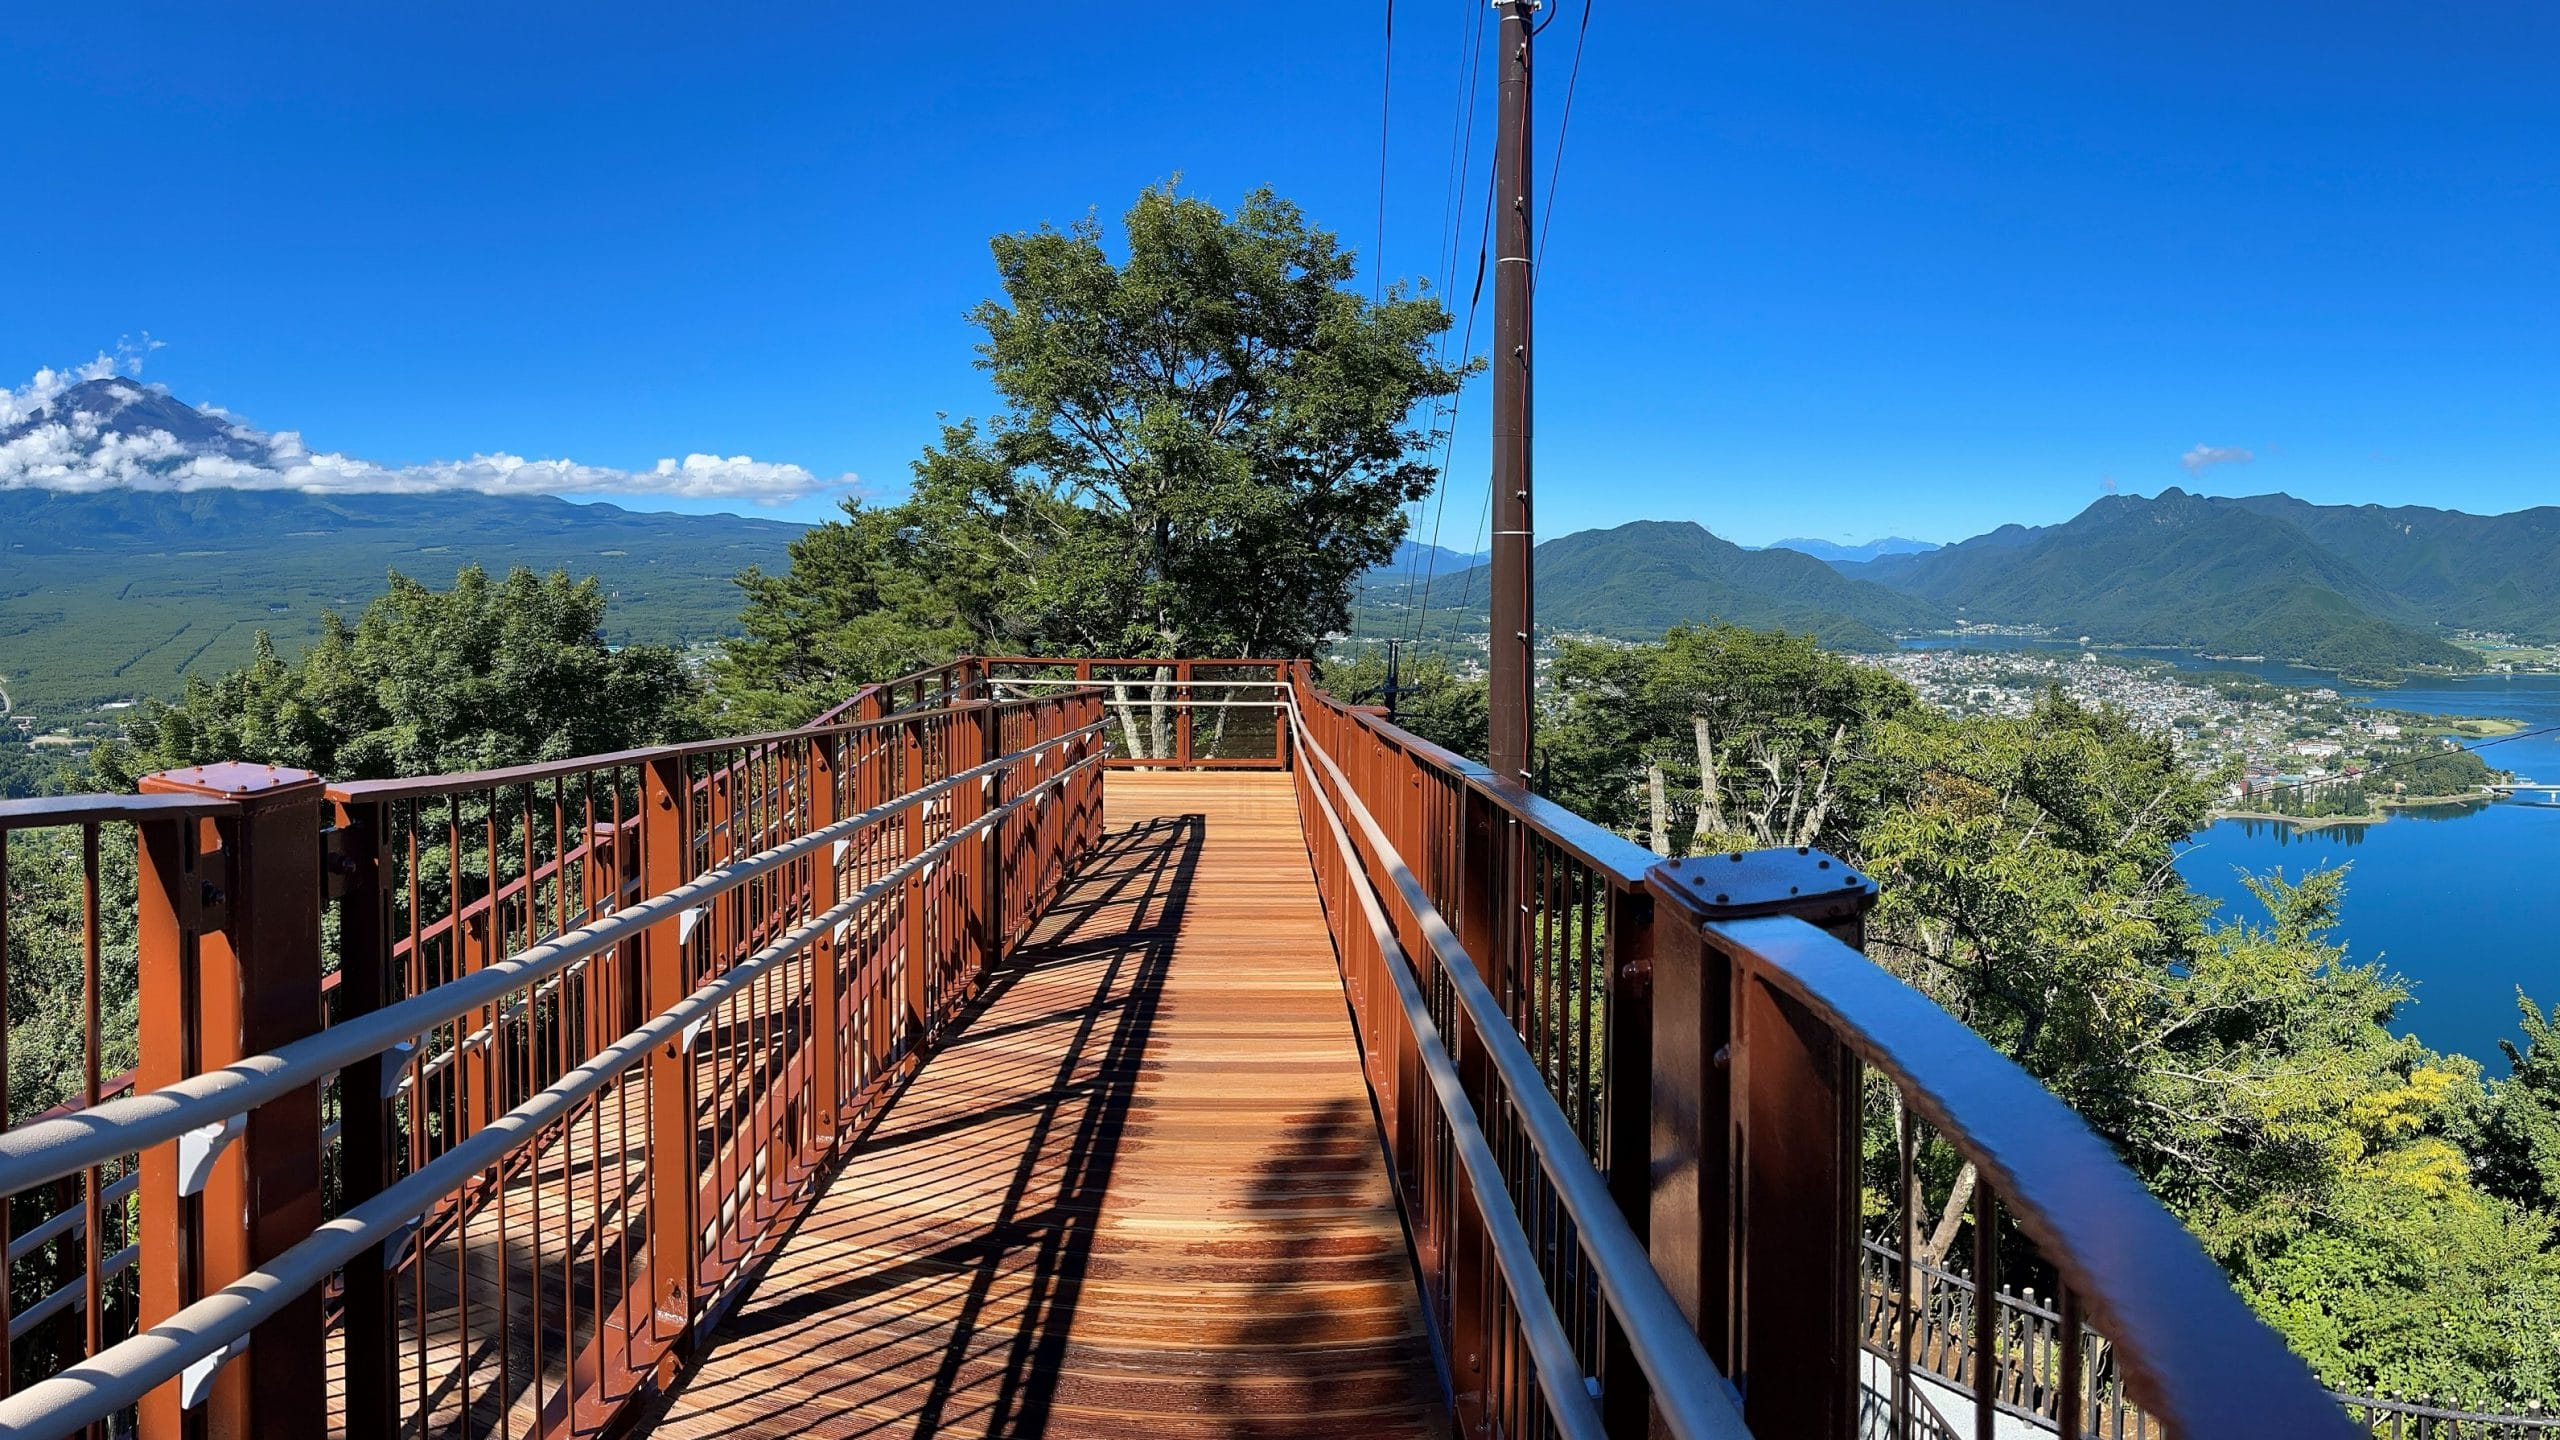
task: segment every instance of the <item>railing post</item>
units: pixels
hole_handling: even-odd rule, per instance
[[[904,954],[901,1046],[909,1070],[919,1063],[926,1034],[930,991],[926,881],[921,869],[910,874],[903,887],[902,941]],[[901,760],[895,794],[909,794],[924,784],[924,720],[912,718],[899,726]],[[904,839],[901,861],[919,856],[927,846],[926,802],[913,802],[904,807],[901,819]]]
[[[1003,821],[989,825],[975,848],[978,854],[978,914],[979,966],[982,973],[992,970],[1001,959],[1007,935],[1003,885]],[[978,764],[993,764],[1004,756],[1003,713],[991,699],[977,714]],[[975,819],[994,813],[1006,802],[1006,771],[1001,768],[991,771],[976,791],[978,797]]]
[[[1709,926],[1749,916],[1794,915],[1859,945],[1876,887],[1833,857],[1805,849],[1777,849],[1664,861],[1646,875],[1654,910],[1650,1251],[1657,1269],[1712,1357],[1743,1389],[1746,1420],[1756,1434],[1845,1439],[1855,1432],[1858,1359],[1857,1304],[1860,1067],[1841,1039],[1797,1003],[1734,964],[1713,941]]]
[[[1611,1195],[1639,1243],[1649,1240],[1654,1175],[1651,1145],[1653,1117],[1654,1016],[1652,987],[1654,903],[1648,890],[1610,884],[1607,892],[1602,955],[1606,1001],[1603,1016],[1607,1070],[1603,1081],[1606,1170]],[[1606,1326],[1604,1368],[1608,1378],[1602,1398],[1604,1427],[1612,1436],[1642,1436],[1649,1431],[1649,1391],[1624,1331],[1613,1320]]]
[[[1448,1319],[1447,1345],[1462,1432],[1480,1433],[1490,1410],[1491,1355],[1502,1325],[1488,1288],[1497,1268],[1486,1226],[1467,1185],[1449,1187],[1450,1214],[1444,1217]],[[1518,904],[1510,819],[1491,798],[1471,786],[1462,793],[1459,826],[1460,893],[1455,929],[1462,948],[1482,966],[1482,978],[1508,1014],[1510,979],[1504,910]],[[1490,1115],[1495,1085],[1484,1046],[1473,1039],[1463,1010],[1453,1015],[1448,1038],[1461,1082],[1477,1115]]]
[[[698,1173],[691,1058],[680,1039],[655,1049],[647,1061],[650,1206],[647,1221],[652,1337],[672,1358],[688,1344],[698,1277],[694,1258]],[[639,846],[643,899],[663,894],[689,880],[692,869],[691,821],[692,799],[687,763],[681,756],[659,755],[643,764]],[[671,916],[646,930],[641,943],[642,1013],[661,1013],[682,1001],[695,986],[681,917]]]
[[[812,945],[814,1023],[811,1034],[815,1075],[812,1091],[817,1110],[813,1130],[816,1147],[823,1152],[833,1150],[841,1129],[846,1099],[843,1083],[843,1026],[848,1022],[844,1012],[840,949],[831,926]],[[854,742],[823,733],[805,741],[803,780],[809,799],[808,827],[820,831],[842,819],[843,805],[836,746]],[[836,846],[831,844],[812,856],[811,913],[824,914],[837,904],[841,895]]]
[[[142,792],[207,795],[238,803],[236,816],[187,826],[141,826],[138,906],[142,1053],[136,1083],[143,1093],[313,1034],[321,1027],[321,782],[306,771],[227,763],[145,775]],[[143,1155],[142,1315],[146,1327],[268,1262],[314,1231],[322,1220],[319,1092],[313,1085],[249,1111],[234,1140],[212,1142],[212,1157],[192,1176],[182,1175],[180,1144],[156,1146]],[[292,1300],[214,1373],[203,1401],[203,1434],[216,1438],[318,1433],[326,1421],[321,1295],[315,1290]],[[144,1435],[177,1437],[188,1428],[178,1386],[162,1386],[139,1409]]]
[[[1192,663],[1183,659],[1175,664],[1175,691],[1176,757],[1179,768],[1189,769],[1193,761],[1193,731],[1191,699]]]
[[[342,1021],[378,1010],[395,999],[391,979],[393,916],[388,805],[377,801],[336,802],[327,853],[329,892],[339,900],[337,1007]],[[398,1341],[388,1260],[393,1251],[389,1242],[371,1247],[344,1268],[344,1378],[348,1434],[395,1433],[398,1427],[395,1371]],[[342,1211],[378,1194],[391,1183],[394,1133],[386,1085],[397,1077],[378,1053],[347,1066],[340,1076]]]

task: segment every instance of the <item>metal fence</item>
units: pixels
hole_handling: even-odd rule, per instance
[[[1996,1289],[1988,1315],[1979,1314],[1980,1292],[1969,1277],[1923,1261],[1914,1266],[1914,1370],[1960,1391],[1973,1389],[1980,1357],[1972,1338],[1985,1320],[1993,1336],[1990,1358],[1996,1373],[1990,1388],[1997,1412],[2044,1431],[2061,1434],[2063,1409],[2059,1383],[2063,1316],[2029,1290]],[[2560,1416],[2544,1412],[2500,1413],[2443,1407],[2420,1401],[2334,1391],[2346,1414],[2386,1440],[2547,1440],[2560,1435]],[[2080,1342],[2083,1362],[2082,1434],[2100,1440],[2149,1440],[2166,1432],[2129,1397],[2111,1345],[2085,1326]],[[1903,1257],[1891,1247],[1870,1240],[1861,1247],[1860,1339],[1871,1355],[1894,1358],[1902,1329]]]
[[[2354,1435],[2357,1429],[2095,1135],[2022,1072],[1857,951],[1872,884],[1815,851],[1659,858],[1322,690],[1305,661],[972,657],[866,690],[807,729],[459,776],[341,784],[256,766],[154,776],[151,794],[0,805],[0,877],[45,875],[0,904],[0,959],[83,1006],[39,1054],[6,1055],[16,1123],[0,1131],[9,1362],[0,1425],[53,1434],[138,1412],[147,1429],[358,1433],[585,1433],[621,1426],[733,1303],[842,1145],[871,1121],[1099,837],[1104,768],[1288,769],[1458,1419],[1492,1434],[1834,1435],[1955,1433],[1921,1377],[1971,1397],[1977,1437],[2003,1415],[2075,1435]],[[1980,1277],[2017,1253],[2058,1279],[2053,1304],[1975,1306],[1962,1276],[1877,1258],[1917,1252],[1925,1215],[1962,1224]],[[2375,1434],[2507,1438],[2544,1423],[2358,1400]]]
[[[0,810],[1,864],[74,864],[84,900],[74,915],[0,916],[0,957],[82,961],[83,1053],[47,1061],[79,1094],[0,1133],[18,1333],[0,1427],[37,1434],[127,1422],[174,1436],[197,1417],[225,1433],[595,1433],[619,1424],[736,1299],[842,1142],[861,1131],[1099,836],[1102,713],[1092,689],[993,704],[929,683],[865,693],[843,717],[804,730],[463,775],[336,785],[273,767],[221,766],[149,777],[150,795],[16,802]],[[112,971],[121,945],[139,1000],[125,1013],[128,1094],[103,1074],[118,1051]],[[133,861],[122,916],[102,904],[118,839]]]

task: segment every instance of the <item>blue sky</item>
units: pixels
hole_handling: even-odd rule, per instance
[[[2560,499],[2560,6],[2541,4],[1647,5],[1595,0],[1538,294],[1541,533],[1645,517],[1692,517],[1747,543],[1788,535],[1961,537],[2003,522],[2065,519],[2110,484],[2498,510]],[[961,313],[992,288],[988,234],[1120,208],[1166,177],[1219,201],[1269,182],[1366,253],[1376,241],[1382,5],[1129,4],[1114,6],[60,6],[0,29],[0,126],[17,158],[0,246],[0,385],[150,332],[147,378],[324,449],[403,466],[497,451],[637,470],[695,452],[789,463],[894,494],[938,416],[988,409]],[[1451,140],[1476,0],[1398,4],[1384,260],[1390,274],[1445,276]],[[1469,396],[1440,537],[1466,549],[1482,506],[1482,395]],[[1540,168],[1551,151],[1581,5],[1565,0],[1541,50]],[[1492,116],[1487,79],[1466,192],[1479,205]],[[1467,222],[1455,298],[1463,311],[1477,233]],[[2182,455],[2233,454],[2191,476]]]

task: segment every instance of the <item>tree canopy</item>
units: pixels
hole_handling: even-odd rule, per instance
[[[2430,1395],[2459,1406],[2518,1408],[2560,1394],[2560,1019],[2521,999],[2523,1040],[2507,1045],[2511,1075],[2484,1087],[2473,1063],[2392,1031],[2407,986],[2336,939],[2350,889],[2343,868],[2250,877],[2253,905],[2225,916],[2186,888],[2172,862],[2209,816],[2217,783],[2123,713],[2047,692],[2026,716],[1952,718],[1920,704],[1901,683],[1798,637],[1706,626],[1672,631],[1657,645],[1559,643],[1540,722],[1550,795],[1669,854],[1738,845],[1819,843],[1867,869],[1883,892],[1868,925],[1868,953],[1954,1013],[2087,1118],[2226,1269],[2238,1290],[2337,1388]],[[1949,1147],[1923,1145],[1922,1255],[1963,1256],[1974,1174]],[[1890,1094],[1869,1106],[1869,1209],[1882,1215],[1897,1184]]]
[[[813,529],[795,548],[789,576],[746,575],[746,639],[731,646],[715,673],[722,702],[741,714],[783,718],[810,713],[862,683],[966,647],[1093,656],[1293,656],[1346,627],[1352,580],[1389,559],[1404,528],[1402,508],[1436,480],[1423,423],[1435,403],[1455,394],[1465,372],[1435,358],[1450,317],[1437,301],[1390,286],[1376,302],[1353,290],[1354,255],[1269,190],[1252,192],[1231,214],[1168,185],[1145,190],[1125,215],[1116,260],[1097,221],[998,236],[991,243],[1002,293],[972,310],[980,360],[1003,407],[992,418],[951,421],[916,462],[910,498]]]
[[[94,762],[103,783],[121,790],[153,770],[226,760],[290,765],[340,780],[435,774],[599,753],[700,733],[696,685],[673,650],[656,646],[609,647],[602,638],[606,597],[598,581],[517,569],[495,583],[476,565],[459,570],[450,589],[439,592],[398,573],[353,624],[327,615],[319,640],[290,661],[262,634],[251,664],[213,679],[192,678],[175,704],[147,701],[127,722],[123,740],[101,747]]]

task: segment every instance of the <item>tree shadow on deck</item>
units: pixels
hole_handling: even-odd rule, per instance
[[[1210,1387],[1232,1440],[1314,1440],[1318,1437],[1451,1436],[1451,1429],[1417,1311],[1376,1309],[1380,1286],[1352,1292],[1363,1304],[1315,1298],[1276,1304],[1211,1342],[1231,1354],[1261,1357],[1248,1383],[1232,1373]],[[1300,1212],[1344,1175],[1377,1166],[1381,1140],[1371,1106],[1334,1098],[1292,1128],[1259,1166],[1244,1202],[1251,1211]],[[1252,1278],[1278,1295],[1298,1291],[1310,1297],[1340,1296],[1331,1286],[1383,1273],[1402,1277],[1411,1263],[1400,1236],[1384,1247],[1373,1237],[1299,1236],[1262,1259]],[[1383,1291],[1412,1301],[1412,1291],[1390,1286]]]
[[[669,1433],[1038,1434],[1046,1428],[1066,1347],[1205,836],[1201,815],[1149,819],[1109,837],[926,1065],[842,1163],[769,1272],[723,1326],[663,1409]],[[792,1251],[806,1246],[824,1273],[804,1274]]]

